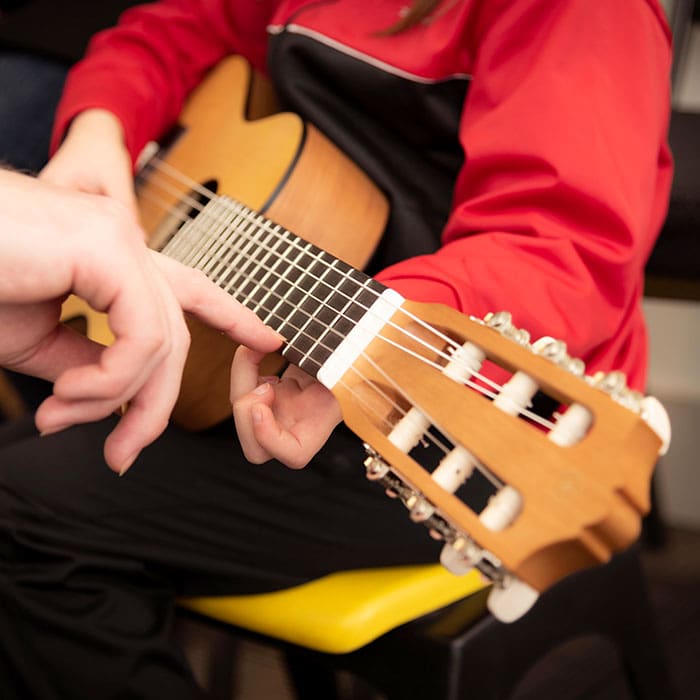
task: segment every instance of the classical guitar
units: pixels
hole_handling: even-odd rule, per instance
[[[648,510],[650,478],[659,452],[666,448],[670,433],[665,412],[655,399],[632,392],[618,372],[587,376],[582,361],[570,357],[563,342],[547,337],[534,341],[502,311],[477,320],[446,307],[410,302],[360,271],[381,233],[387,210],[386,202],[364,175],[317,132],[290,113],[246,120],[243,86],[248,84],[247,66],[237,59],[224,60],[192,96],[182,116],[182,128],[169,146],[152,152],[142,168],[138,190],[143,219],[155,248],[201,271],[286,337],[283,355],[331,389],[341,405],[345,422],[367,445],[366,476],[381,483],[406,506],[413,521],[422,522],[444,543],[442,561],[452,572],[477,567],[494,583],[489,604],[495,615],[507,621],[521,615],[542,591],[573,571],[603,562],[637,538],[642,514]],[[193,353],[174,418],[190,428],[202,428],[228,415],[228,373],[232,351],[229,342],[194,327]],[[504,369],[508,379],[498,385],[482,370],[486,360]],[[488,495],[476,506],[468,492],[477,479]],[[542,396],[549,397],[550,411],[534,410]]]

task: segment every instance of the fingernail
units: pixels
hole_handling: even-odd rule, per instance
[[[269,383],[265,382],[266,383],[261,384],[254,389],[252,393],[259,395],[266,393],[269,388]]]
[[[127,471],[128,471],[135,461],[139,453],[138,452],[125,459],[122,466],[118,473],[119,478],[120,477],[124,476]]]

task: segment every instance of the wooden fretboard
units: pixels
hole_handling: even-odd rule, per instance
[[[208,202],[199,214],[183,225],[161,252],[183,263],[203,271],[210,279],[259,316],[264,323],[279,332],[287,340],[282,354],[291,362],[314,376],[385,290],[385,286],[271,221],[262,215],[225,196],[218,196]]]

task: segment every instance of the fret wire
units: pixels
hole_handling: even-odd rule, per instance
[[[313,283],[310,289],[306,290],[305,291],[307,298],[313,299],[313,293],[315,289],[319,286],[321,282],[321,278],[317,278]],[[311,315],[299,332],[297,332],[289,342],[289,346],[293,344],[294,340],[296,340],[301,332],[308,326],[312,319]],[[325,300],[315,299],[318,303],[319,307],[323,306],[325,304]],[[316,261],[320,262],[319,256],[321,251],[318,251],[315,256]],[[304,276],[301,277],[304,279]],[[308,355],[308,351],[306,354]]]
[[[222,214],[214,216],[214,225],[209,229],[205,244],[199,253],[189,257],[183,262],[192,267],[199,269],[206,266],[209,262],[218,258],[218,252],[220,251],[222,242],[222,231],[224,232],[237,229],[244,216],[242,212],[243,205],[239,203],[235,203],[234,207],[224,207]]]
[[[198,253],[200,240],[202,236],[209,228],[209,224],[211,217],[210,210],[220,208],[224,213],[226,209],[222,202],[210,203],[209,210],[205,207],[196,218],[192,219],[191,222],[182,227],[181,232],[175,235],[163,249],[163,253],[168,255],[183,263],[192,255]]]
[[[197,221],[196,218],[181,228],[177,236],[178,239],[176,244],[173,244],[175,237],[163,248],[162,252],[180,262],[180,255],[184,253],[185,254],[192,249],[193,245],[191,242],[191,232],[197,225]]]
[[[260,225],[262,215],[255,217],[250,216],[250,210],[247,210],[244,216],[244,225],[238,227],[238,235],[229,237],[226,242],[227,248],[226,253],[221,259],[221,264],[212,270],[217,282],[222,289],[230,292],[230,283],[233,275],[240,276],[240,261],[250,259],[250,252],[261,248],[265,249],[269,245],[269,241],[275,240],[277,226],[271,229]]]
[[[290,242],[290,248],[296,252],[295,258],[291,260],[287,259],[286,262],[291,263],[289,270],[293,272],[295,267],[299,270],[306,272],[306,270],[300,266],[295,264],[298,259],[312,247],[311,244],[302,241],[289,232],[283,229],[283,237],[285,233],[285,242]],[[249,240],[245,244],[244,248],[238,252],[235,259],[236,261],[247,258],[249,259],[249,263],[244,266],[242,273],[247,274],[250,278],[252,271],[253,265],[250,264],[250,259],[249,251],[255,243],[260,243],[260,241],[255,241],[248,236]],[[307,299],[315,300],[321,306],[325,305],[326,300],[314,296],[313,292],[317,285],[316,283],[311,290],[301,290]],[[298,305],[294,305],[290,302],[291,306],[295,307],[297,312],[304,314],[308,317],[305,325],[314,318],[313,315],[309,313]],[[263,227],[266,233],[272,234],[267,236],[268,239],[274,237],[273,234],[278,233],[278,230],[272,229],[268,227]],[[345,305],[344,309],[348,307],[356,295],[360,290],[358,289],[353,297],[349,298]],[[324,280],[330,270],[330,266],[324,270],[323,277]],[[332,261],[334,267],[338,264],[337,259],[328,256]],[[316,255],[316,259],[319,260],[322,256],[323,251],[319,251]],[[351,269],[344,273],[345,278],[347,279],[349,274],[353,274]],[[231,279],[226,286],[230,288],[234,280]],[[277,240],[275,243],[275,247],[279,247],[281,240]],[[337,331],[331,328],[327,329],[331,331],[336,335],[338,335]],[[252,221],[248,221],[248,229],[252,228]],[[275,314],[267,313],[268,320]],[[318,341],[316,338],[315,341],[313,348],[318,346]],[[285,299],[281,296],[278,304],[283,302]],[[335,315],[338,316],[337,310],[331,308]],[[181,231],[179,235],[191,232]],[[287,236],[293,239],[290,241],[286,241]],[[249,231],[244,231],[243,235],[249,234]],[[231,248],[235,250],[235,241]],[[233,278],[236,279],[241,276],[239,274]],[[295,335],[297,339],[299,335],[298,331]],[[244,298],[243,303],[247,302],[248,300]],[[308,358],[309,353],[303,354]],[[285,322],[283,326],[291,324]],[[288,281],[285,274],[284,280]],[[333,290],[338,291],[342,294],[342,290]],[[212,218],[212,214],[210,214],[208,218]],[[226,244],[222,244],[219,249],[225,245]],[[269,256],[265,256],[266,261]],[[265,278],[269,277],[269,272]],[[266,296],[270,296],[269,291]],[[340,317],[344,314],[341,312]],[[239,289],[239,297],[241,295]],[[253,257],[253,262],[256,262]],[[277,261],[277,264],[282,261]]]
[[[195,225],[196,219],[189,219],[164,246],[161,252],[171,257],[177,259],[177,252],[180,246],[184,244],[182,238],[187,238],[187,233],[191,227]]]
[[[285,243],[280,236],[274,236],[274,233],[279,233],[279,230],[273,232],[272,238],[274,239],[271,245],[267,248],[260,246],[254,253],[251,263],[244,265],[241,269],[235,276],[228,280],[224,290],[230,292],[231,288],[235,285],[235,281],[242,273],[253,279],[258,288],[264,285],[266,279],[269,277],[274,266],[279,261],[278,248]],[[268,262],[271,257],[276,261],[271,269]],[[259,279],[255,276],[258,271],[263,271],[263,277]],[[252,305],[248,307],[255,311]]]
[[[266,294],[255,305],[250,307],[253,311],[257,314],[261,307],[276,287],[276,284],[280,281],[278,277],[277,283],[274,284],[266,290]],[[284,262],[288,262],[284,256],[278,256],[277,262],[268,270],[266,274],[259,282],[260,285],[265,285],[273,273],[277,264],[280,262],[280,257]],[[301,250],[294,259],[295,262],[305,252]],[[293,267],[288,266],[284,272],[293,271]],[[303,273],[296,279],[298,280],[304,277]]]
[[[218,203],[209,203],[195,220],[195,226],[188,229],[188,236],[190,240],[190,245],[178,251],[178,257],[182,263],[196,268],[195,261],[208,253],[211,246],[215,245],[216,235],[222,228],[225,221],[235,216],[235,211]]]
[[[264,227],[259,227],[258,230],[262,235],[257,248],[254,247],[252,257],[248,252],[251,247],[249,244],[242,246],[240,255],[234,255],[230,263],[227,263],[224,278],[225,283],[221,285],[224,290],[232,294],[232,288],[236,287],[237,293],[244,294],[245,287],[250,283],[257,284],[255,280],[251,280],[248,272],[251,262],[256,262],[255,255],[272,251],[276,248],[285,243],[284,238],[279,236],[280,227],[271,230]],[[248,261],[241,265],[240,260],[248,256]],[[245,278],[242,284],[238,282],[242,277]],[[267,246],[262,244],[268,240]],[[269,241],[272,241],[271,248]]]
[[[275,275],[272,279],[272,284],[267,288],[266,292],[257,304],[254,310],[261,318],[265,324],[267,316],[262,315],[264,314],[269,315],[271,303],[275,309],[286,298],[289,291],[294,289],[292,281],[287,277],[290,272],[292,276],[296,274],[294,268],[289,264],[301,254],[299,252],[287,245],[285,240],[285,246],[271,267],[269,271]],[[296,257],[291,261],[286,256],[290,249]]]
[[[333,332],[338,334],[338,331],[332,325],[336,323],[345,315],[345,311],[349,308],[358,295],[362,292],[363,287],[357,287],[351,299],[347,300],[341,314],[334,310],[327,302],[336,291],[333,286],[329,285],[329,292],[323,300],[319,299],[319,310],[323,308],[331,309],[335,316],[335,321],[331,323],[325,333]],[[310,348],[303,354],[307,357],[311,355],[319,345],[326,334],[322,334],[319,338],[315,339]],[[322,278],[326,276],[328,272],[332,271],[334,265],[336,261],[335,259],[329,268],[328,267],[322,276]],[[356,323],[360,319],[351,319]]]
[[[307,298],[311,298],[313,290],[321,284],[332,269],[332,265],[330,266],[327,265],[323,271],[318,277],[315,284],[307,291]],[[261,299],[252,310],[257,313],[263,303],[274,289],[274,284],[267,292],[266,296]],[[311,276],[307,269],[299,276],[298,281],[309,279]],[[266,280],[272,273],[274,269],[270,269],[265,277],[260,280],[260,284],[265,284]],[[322,306],[333,291],[330,287],[330,292],[324,299],[319,301],[319,305]],[[319,263],[323,252],[319,250],[314,256]]]
[[[236,254],[235,241],[231,248],[226,263],[222,267],[217,279],[219,286],[225,291],[231,293],[234,284],[241,293],[251,284],[254,291],[257,286],[257,281],[254,275],[254,270],[259,264],[259,257],[267,254],[267,248],[262,244],[266,237],[272,237],[263,229],[258,226],[253,236],[245,245],[240,248],[242,254]],[[241,283],[236,284],[239,279],[243,279]],[[256,236],[260,236],[260,240],[256,240]]]
[[[247,256],[247,252],[256,242],[260,244],[266,239],[264,238],[259,241],[253,239],[249,239],[241,250],[239,254],[235,256],[236,260]],[[300,247],[302,255],[307,250],[313,246],[309,243],[303,241],[291,233],[292,245]],[[287,343],[292,346],[293,341],[299,337],[301,332],[306,328],[311,321],[313,317],[297,305],[297,310],[307,314],[308,318],[304,323],[302,327]],[[281,228],[277,225],[270,228],[268,220],[261,216],[255,217],[263,222],[262,228],[270,234],[269,238],[273,238],[277,232],[274,228]],[[363,287],[358,288],[352,296],[348,297],[349,296],[340,289],[336,290],[348,298],[348,304],[354,302],[356,297],[365,285],[363,283]],[[316,285],[310,290],[300,290],[307,298],[312,299],[323,304],[318,298],[313,297],[313,291]],[[352,269],[350,276],[354,273],[363,277],[365,282],[371,279],[358,271]],[[344,313],[341,315],[354,324],[358,321]],[[243,303],[247,305],[250,292],[242,299],[238,298]],[[297,266],[304,273],[305,269],[294,262],[291,267]],[[231,282],[226,286],[225,290],[230,292]],[[365,311],[369,311],[369,307],[362,306]],[[221,197],[222,200],[231,201],[226,197]],[[235,277],[236,280],[242,274],[239,273]],[[245,235],[247,231],[242,232]],[[372,289],[367,291],[373,292]],[[376,294],[377,298],[380,295]],[[319,260],[317,253],[317,260]],[[298,288],[298,285],[294,285]]]
[[[296,256],[291,260],[287,257],[282,258],[280,262],[290,263],[270,291],[280,297],[272,309],[268,311],[266,316],[262,319],[264,323],[268,323],[279,307],[282,303],[286,302],[293,306],[288,300],[288,294],[279,294],[276,290],[283,282],[289,284],[291,290],[295,290],[295,280],[289,280],[287,277],[290,273],[295,272],[294,264],[305,251],[305,249],[301,249],[290,246],[291,250]]]
[[[219,267],[222,263],[221,256],[221,252],[227,244],[229,239],[239,236],[242,222],[247,222],[245,211],[245,207],[239,203],[235,203],[230,209],[230,215],[222,220],[216,231],[211,243],[207,249],[202,255],[192,261],[191,265],[196,268],[201,270],[211,278],[210,271]]]
[[[222,196],[217,196],[215,200],[214,199],[215,193],[211,193],[212,197],[212,201],[215,201],[221,202],[224,207],[232,205],[236,206],[236,202],[228,197]],[[257,218],[259,222],[262,222],[262,228],[266,230],[271,230],[269,227],[271,222],[260,214]],[[246,218],[252,223],[253,219],[251,217],[252,212],[244,208],[242,212],[242,218]],[[235,255],[236,259],[239,259],[247,254],[247,250],[252,246],[252,242],[247,244],[242,252],[236,256]],[[292,245],[297,245],[304,242],[293,234],[292,235]],[[209,270],[205,266],[204,272],[210,276],[213,280],[213,278]],[[230,291],[231,284],[233,280],[231,280],[226,287],[226,291]],[[208,191],[203,188],[197,188],[203,193],[208,193]],[[346,308],[353,300],[353,298],[348,298],[348,303],[346,304]],[[307,294],[307,298],[314,299],[313,294]],[[179,234],[174,237],[179,239],[184,243],[182,239]],[[196,208],[195,203],[189,200],[192,204],[192,208]],[[240,277],[240,273],[235,276],[234,280]],[[244,235],[248,232],[244,229],[243,233]],[[341,290],[337,290],[342,294],[344,294]],[[270,231],[274,234],[275,232],[274,230]],[[364,277],[363,273],[358,273],[361,275]],[[217,270],[220,265],[215,268]],[[377,297],[380,295],[375,293]],[[370,308],[366,306],[367,310]],[[219,249],[220,250],[222,246],[220,246]],[[175,173],[174,169],[172,169]],[[189,236],[186,238],[190,238]]]
[[[232,230],[226,234],[219,249],[225,252],[203,268],[204,272],[223,289],[226,289],[229,276],[233,271],[233,266],[239,262],[241,258],[245,258],[249,250],[253,250],[263,245],[266,236],[272,235],[259,226],[256,221],[244,214],[243,219],[243,224]]]
[[[282,295],[280,298],[268,313],[268,316],[262,319],[264,323],[267,323],[271,315],[275,313],[281,304],[288,300],[286,295]],[[336,287],[336,291],[339,289],[343,282],[347,280],[347,277],[350,270],[348,269],[338,272],[341,276],[340,283]],[[346,308],[350,305],[351,301],[347,300],[344,307],[340,310],[332,309],[336,314],[339,311],[344,312]],[[333,259],[333,266],[339,261],[337,259]],[[300,251],[295,259],[297,259],[301,253]],[[285,277],[284,281],[287,281]]]

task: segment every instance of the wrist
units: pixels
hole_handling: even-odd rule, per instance
[[[67,137],[74,136],[78,134],[86,136],[108,139],[113,142],[116,141],[125,146],[125,135],[123,125],[117,116],[108,110],[100,108],[91,108],[80,113],[73,119],[67,133]]]

